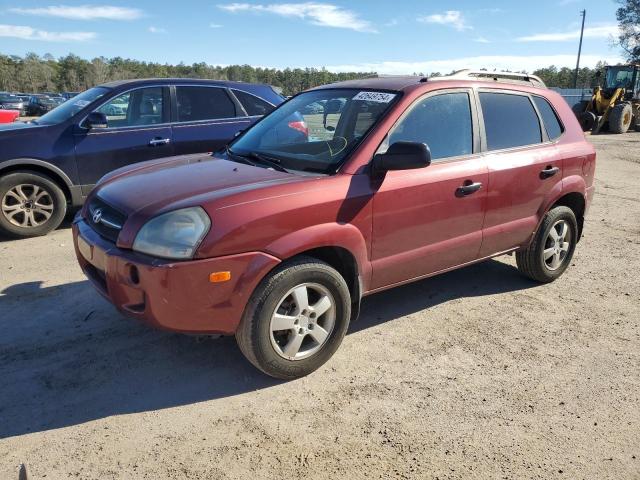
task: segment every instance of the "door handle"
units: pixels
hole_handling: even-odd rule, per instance
[[[482,187],[482,183],[478,182],[472,183],[471,181],[467,181],[461,186],[457,188],[455,193],[457,197],[462,197],[470,195],[478,191]]]
[[[556,167],[548,166],[540,172],[541,179],[544,179],[549,178],[553,176],[560,171],[559,167]]]
[[[149,141],[149,146],[160,146],[169,144],[171,140],[168,138],[155,138]]]

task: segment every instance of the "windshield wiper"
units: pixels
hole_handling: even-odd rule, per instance
[[[235,161],[248,165],[253,166],[257,166],[257,164],[251,161],[247,158],[244,156],[232,151],[227,145],[225,148],[225,152],[229,158]]]
[[[261,163],[268,165],[275,170],[287,173],[291,173],[287,169],[280,164],[280,160],[274,157],[272,157],[256,152],[250,152],[245,155]]]
[[[269,167],[273,169],[281,172],[290,173],[288,169],[287,169],[281,165],[278,159],[256,152],[250,152],[241,154],[237,152],[233,152],[228,146],[225,149],[227,155],[240,159],[245,163],[253,166],[257,166],[257,163],[269,166]],[[252,162],[250,159],[257,161],[258,162]]]

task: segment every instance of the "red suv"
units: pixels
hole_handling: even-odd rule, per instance
[[[340,345],[350,322],[356,319],[363,296],[514,251],[520,272],[539,282],[553,282],[567,269],[582,231],[584,216],[594,193],[595,154],[565,100],[530,77],[490,78],[463,76],[435,80],[416,77],[363,79],[324,86],[294,96],[212,156],[190,155],[137,164],[106,174],[91,194],[73,226],[77,259],[96,289],[124,313],[164,329],[197,334],[234,334],[243,353],[255,366],[271,376],[288,379],[308,374],[328,360]],[[279,137],[282,126],[293,123],[306,134],[296,139]]]

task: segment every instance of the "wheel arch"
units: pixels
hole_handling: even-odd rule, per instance
[[[586,206],[586,201],[585,197],[582,193],[574,191],[565,194],[555,201],[551,206],[549,210],[557,206],[564,206],[570,208],[574,213],[578,226],[578,232],[577,241],[579,241],[582,235],[584,223],[584,217]]]
[[[300,256],[309,256],[328,263],[340,273],[347,283],[352,297],[352,320],[356,319],[359,313],[360,301],[369,284],[371,271],[368,256],[367,242],[358,229],[350,224],[321,224],[291,233],[277,240],[267,247],[266,252],[279,258],[284,262]]]
[[[37,159],[21,158],[2,162],[0,165],[0,177],[13,172],[22,171],[29,171],[46,176],[56,183],[62,190],[68,202],[74,205],[80,202],[78,197],[78,193],[74,193],[74,185],[70,178],[59,168],[47,162]]]

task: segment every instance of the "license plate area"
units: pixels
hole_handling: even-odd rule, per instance
[[[104,275],[106,263],[106,257],[104,252],[99,248],[95,245],[91,244],[80,235],[78,235],[78,249],[80,253],[84,258],[88,262],[99,271],[101,271]]]

